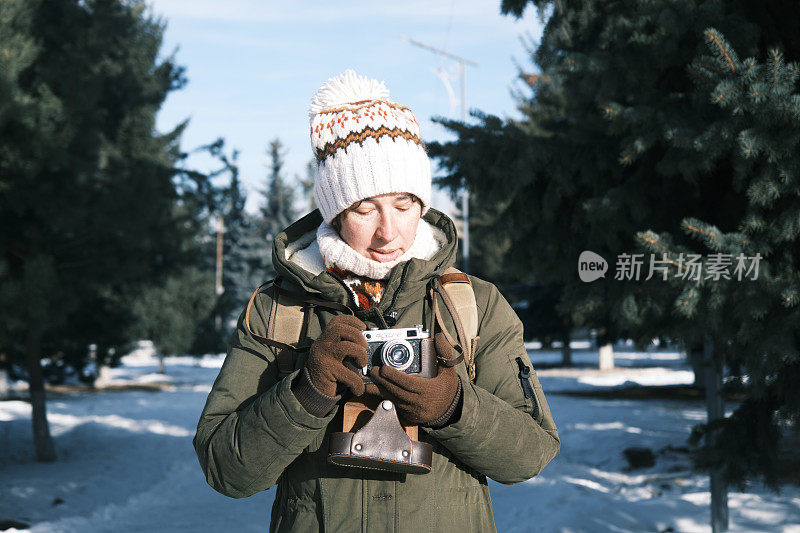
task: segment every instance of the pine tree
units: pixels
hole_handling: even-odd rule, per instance
[[[696,150],[697,135],[726,115],[718,105],[696,91],[688,65],[707,49],[702,31],[713,26],[733,40],[733,48],[751,56],[778,44],[789,57],[800,57],[800,40],[795,30],[800,8],[796,2],[778,1],[757,4],[743,1],[655,1],[635,3],[593,1],[579,2],[505,0],[501,11],[518,16],[532,2],[546,23],[540,46],[527,45],[537,72],[519,71],[524,88],[516,92],[523,120],[505,120],[474,110],[475,126],[437,118],[459,138],[456,142],[428,146],[448,173],[439,182],[455,191],[465,184],[482,199],[479,208],[499,209],[493,220],[497,233],[510,232],[512,242],[502,261],[517,279],[562,287],[559,306],[577,325],[601,329],[606,340],[631,336],[641,344],[654,337],[673,338],[691,348],[704,341],[707,323],[672,311],[681,289],[644,270],[637,279],[611,279],[619,272],[618,255],[651,252],[636,235],[645,231],[672,236],[671,246],[691,248],[695,241],[681,229],[683,220],[699,219],[725,232],[735,231],[748,209],[748,198],[740,193],[731,158],[715,157],[714,146],[707,144]],[[611,263],[607,277],[591,283],[582,283],[574,271],[579,255],[586,250],[596,252]]]
[[[188,352],[196,356],[224,351],[226,341],[231,331],[229,315],[233,313],[237,303],[235,289],[238,285],[234,281],[241,274],[233,251],[241,237],[246,196],[239,180],[238,151],[226,152],[224,139],[219,138],[212,143],[199,147],[195,151],[206,152],[213,158],[219,161],[219,167],[208,173],[209,179],[218,180],[223,177],[231,181],[228,186],[218,190],[218,195],[214,203],[217,209],[205,218],[203,226],[206,231],[199,239],[200,255],[199,269],[204,272],[212,272],[221,277],[221,287],[217,287],[216,278],[210,291],[215,295],[213,309],[204,316],[194,326],[195,334]],[[222,244],[221,264],[218,266],[218,246]],[[222,271],[216,271],[220,265]]]
[[[145,2],[134,0],[8,0],[0,5],[0,227],[13,231],[0,231],[0,306],[3,310],[0,343],[11,357],[28,359],[36,455],[38,460],[54,460],[55,454],[47,425],[39,360],[44,350],[62,345],[86,352],[86,339],[105,343],[103,358],[113,348],[119,353],[127,340],[132,313],[122,310],[140,289],[194,261],[197,248],[191,242],[198,229],[197,213],[211,199],[213,189],[202,174],[181,171],[180,136],[185,123],[166,134],[155,134],[155,115],[168,93],[184,85],[183,72],[172,57],[160,58],[163,25],[145,14]]]
[[[287,184],[283,176],[283,164],[282,143],[277,138],[270,143],[268,153],[270,160],[270,174],[268,175],[266,188],[262,189],[263,203],[259,212],[260,216],[258,227],[261,234],[267,241],[269,253],[266,269],[262,276],[265,280],[274,277],[271,254],[273,239],[296,219],[297,213],[294,207],[294,200],[295,190]]]
[[[221,313],[225,320],[223,327],[224,338],[226,339],[234,327],[238,316],[254,290],[266,280],[264,273],[270,263],[271,250],[266,239],[260,229],[258,217],[244,210],[246,195],[240,184],[237,172],[232,175],[229,193],[230,202],[225,216],[224,267],[223,283],[224,291],[220,300]]]
[[[470,240],[469,259],[469,273],[485,279],[489,279],[500,286],[504,284],[516,281],[503,264],[503,257],[507,255],[511,238],[506,234],[498,234],[495,225],[498,215],[503,209],[503,202],[488,205],[483,203],[479,194],[470,194],[469,203],[470,216],[469,221]],[[451,200],[455,203],[456,207],[454,215],[455,221],[460,229],[463,218],[463,194],[452,195]],[[464,269],[462,253],[456,259],[456,268]],[[463,245],[460,238],[459,245],[460,250]]]
[[[692,239],[692,246],[675,245],[675,236],[666,233],[644,232],[637,235],[643,245],[670,262],[671,281],[681,290],[673,306],[679,314],[703,324],[714,342],[717,365],[727,364],[731,386],[747,395],[731,417],[697,429],[695,438],[706,437],[700,465],[722,468],[727,481],[743,485],[747,478],[761,473],[769,484],[776,486],[779,470],[777,451],[782,431],[800,421],[800,223],[800,93],[797,89],[800,66],[797,62],[785,63],[781,49],[770,49],[765,63],[751,57],[741,59],[720,31],[710,28],[704,31],[710,54],[701,55],[690,66],[698,95],[724,111],[723,115],[687,140],[675,140],[676,147],[690,146],[713,162],[722,159],[731,161],[734,192],[747,201],[747,207],[734,226],[727,230],[700,218],[689,217],[683,220],[681,230]],[[704,259],[695,275],[688,275],[685,258],[694,253]]]
[[[306,165],[306,173],[305,178],[301,178],[298,174],[296,177],[296,181],[300,184],[303,196],[308,202],[307,212],[314,211],[317,207],[315,199],[313,195],[313,191],[316,179],[317,165],[315,158],[311,158]]]
[[[195,339],[197,325],[209,317],[213,311],[216,300],[214,293],[214,277],[211,271],[201,271],[196,267],[191,267],[167,277],[159,284],[149,287],[131,302],[132,312],[136,318],[134,335],[138,338],[149,339],[154,343],[159,360],[159,372],[165,373],[163,358],[168,355],[183,355],[189,351]]]

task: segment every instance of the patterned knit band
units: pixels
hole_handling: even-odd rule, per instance
[[[431,194],[431,173],[430,162],[421,139],[419,124],[410,109],[388,100],[389,93],[383,82],[357,75],[353,70],[349,69],[343,73],[326,81],[312,99],[309,113],[311,142],[318,165],[314,196],[325,221],[330,223],[337,214],[363,199],[386,193],[412,193],[423,202],[423,214],[428,210]]]

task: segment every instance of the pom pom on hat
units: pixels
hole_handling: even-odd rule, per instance
[[[318,166],[313,195],[326,223],[330,223],[336,215],[360,200],[386,193],[412,193],[423,202],[422,214],[428,211],[431,195],[431,171],[430,162],[421,139],[419,125],[411,110],[406,107],[388,100],[389,91],[383,82],[356,74],[351,68],[327,80],[312,98],[309,110],[311,142]]]
[[[312,98],[309,115],[312,116],[326,109],[330,109],[344,104],[368,100],[386,100],[389,96],[389,91],[383,82],[357,75],[353,69],[348,69],[343,73],[327,80]]]

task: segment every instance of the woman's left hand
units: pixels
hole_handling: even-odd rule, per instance
[[[461,385],[455,367],[439,367],[438,375],[430,379],[407,374],[388,365],[377,366],[370,369],[370,377],[385,398],[394,401],[399,413],[407,423],[440,428],[450,422],[461,398]],[[438,355],[452,354],[452,349],[441,332],[435,335],[435,345]]]

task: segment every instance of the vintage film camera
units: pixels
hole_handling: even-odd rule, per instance
[[[418,441],[418,426],[401,424],[392,401],[367,395],[346,401],[342,413],[342,431],[330,433],[328,461],[338,465],[406,473],[423,474],[431,471],[432,457],[432,447],[430,443]],[[431,336],[420,324],[409,328],[381,329],[372,329],[362,332],[368,343],[368,361],[366,367],[358,369],[349,360],[344,363],[360,373],[365,383],[371,383],[368,373],[373,366],[388,365],[408,374],[428,378],[437,376],[437,364],[435,350]]]
[[[432,340],[429,332],[425,331],[421,325],[416,325],[408,328],[382,329],[370,329],[363,332],[364,337],[368,342],[368,359],[367,366],[361,369],[362,378],[366,382],[371,382],[368,375],[369,370],[374,366],[388,365],[400,371],[422,377],[436,377],[436,358]]]

